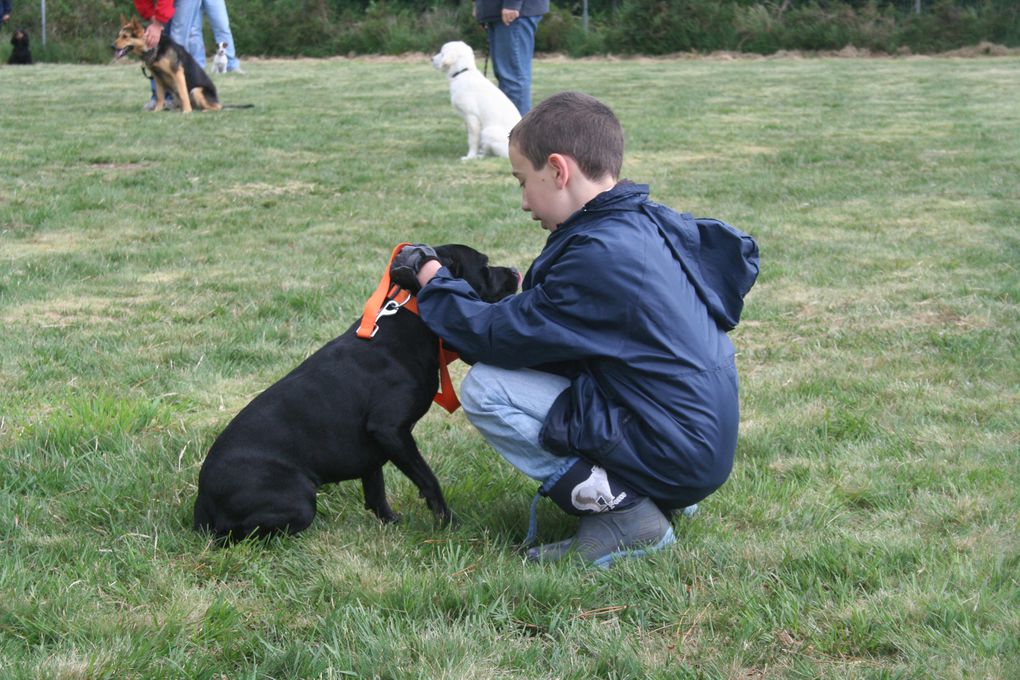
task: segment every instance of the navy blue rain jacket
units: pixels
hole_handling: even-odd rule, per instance
[[[624,182],[598,196],[554,230],[524,278],[522,293],[494,304],[484,303],[466,283],[443,269],[418,294],[420,314],[428,326],[468,359],[511,369],[530,367],[567,376],[572,382],[552,406],[540,436],[543,447],[560,455],[580,455],[599,464],[664,507],[682,507],[701,500],[725,482],[732,468],[739,420],[738,386],[733,347],[725,331],[737,324],[745,295],[758,273],[758,249],[750,237],[720,222],[694,220],[648,200],[648,186]]]

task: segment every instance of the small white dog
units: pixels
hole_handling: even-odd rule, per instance
[[[432,59],[433,66],[445,74],[449,82],[452,106],[464,120],[467,128],[468,154],[461,159],[466,160],[488,155],[508,158],[508,136],[511,129],[522,118],[515,106],[498,87],[486,78],[476,67],[473,49],[462,41],[447,42]]]
[[[227,55],[227,42],[217,43],[217,50],[212,62],[212,71],[215,73],[225,73],[227,69],[228,58]]]

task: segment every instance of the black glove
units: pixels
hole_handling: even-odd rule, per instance
[[[390,277],[392,282],[416,294],[421,287],[417,279],[417,274],[426,263],[431,260],[439,260],[435,250],[426,244],[413,244],[404,247],[395,257],[390,268]]]

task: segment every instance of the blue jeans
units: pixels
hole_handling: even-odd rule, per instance
[[[168,27],[169,31],[169,37],[175,42],[187,49],[189,48],[189,37],[192,27],[200,13],[202,0],[176,0],[174,4],[174,15]]]
[[[196,13],[187,44],[188,50],[200,65],[205,69],[206,61],[206,53],[202,29],[202,13],[203,11],[210,24],[216,44],[227,43],[227,71],[236,71],[240,66],[237,58],[226,6],[225,0],[200,0],[201,12]]]
[[[476,364],[471,368],[460,387],[460,400],[470,422],[479,430],[494,449],[516,468],[536,481],[542,482],[576,462],[579,458],[558,456],[542,448],[539,442],[539,433],[550,408],[559,394],[569,386],[569,381],[563,377],[530,369],[508,370],[484,364]]]
[[[521,16],[507,26],[498,21],[487,25],[489,47],[494,69],[500,88],[515,105],[522,116],[531,109],[532,58],[534,51],[535,35],[541,16]]]

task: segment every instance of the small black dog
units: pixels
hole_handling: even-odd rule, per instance
[[[385,496],[383,466],[389,460],[414,482],[431,511],[442,521],[451,517],[439,484],[412,437],[412,428],[430,407],[438,386],[439,340],[416,314],[404,308],[377,320],[378,331],[370,341],[356,336],[356,323],[254,399],[237,414],[212,445],[200,470],[193,522],[196,530],[211,530],[218,539],[235,540],[279,532],[296,533],[308,527],[315,515],[317,489],[323,484],[361,478],[366,507],[385,523],[397,520]],[[453,275],[463,278],[483,299],[493,303],[516,292],[520,277],[513,268],[488,266],[488,257],[465,245],[436,246],[436,254]]]
[[[33,64],[33,61],[30,49],[30,42],[28,33],[23,29],[18,29],[12,34],[11,43],[13,50],[9,58],[8,63],[12,65],[28,65]]]

